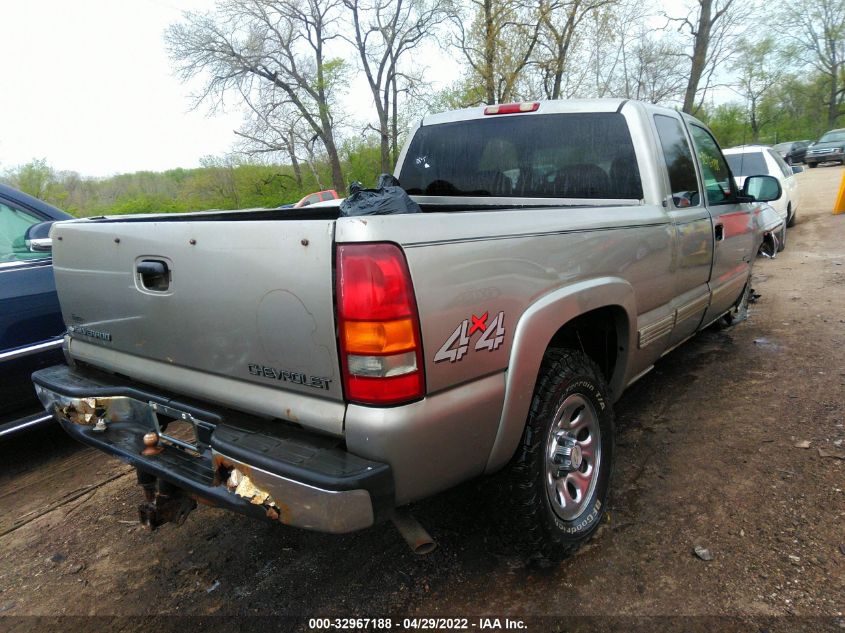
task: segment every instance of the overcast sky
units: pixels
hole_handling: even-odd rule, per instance
[[[183,10],[210,5],[207,0],[132,0],[126,3],[109,0],[32,0],[25,2],[1,0],[0,23],[4,26],[0,59],[0,171],[41,157],[58,170],[74,170],[90,177],[122,172],[196,166],[203,155],[225,153],[233,141],[232,131],[240,123],[239,113],[208,117],[205,111],[190,111],[189,90],[173,77],[161,37],[167,25],[179,19]]]
[[[0,23],[3,35],[0,69],[0,171],[44,157],[57,170],[74,170],[85,176],[106,176],[116,173],[198,166],[201,156],[226,154],[235,142],[233,132],[243,120],[238,110],[210,116],[205,106],[192,110],[191,89],[174,78],[164,45],[163,34],[168,25],[181,19],[183,11],[212,9],[214,0],[0,0]],[[344,103],[352,112],[365,113],[372,99],[365,84],[358,82],[344,98]],[[456,72],[457,64],[445,64],[440,76]]]
[[[233,104],[231,111],[209,115],[206,105],[192,111],[191,92],[201,86],[183,85],[173,76],[162,38],[167,26],[180,20],[185,10],[207,10],[213,8],[215,0],[0,0],[0,24],[2,31],[0,69],[0,172],[42,157],[55,169],[76,171],[85,176],[101,176],[143,170],[159,171],[176,167],[196,167],[204,155],[222,156],[231,150],[243,117]],[[449,84],[459,77],[460,65],[433,45],[420,56],[440,86]],[[371,96],[364,80],[352,82],[342,100],[346,112],[361,121],[372,113]],[[662,0],[665,6],[677,5],[681,0]]]

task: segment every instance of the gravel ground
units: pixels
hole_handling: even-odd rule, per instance
[[[617,403],[618,461],[609,519],[586,547],[555,569],[539,569],[513,555],[503,534],[497,478],[476,481],[414,507],[414,513],[438,541],[439,548],[426,558],[413,555],[390,524],[337,538],[261,523],[202,506],[180,527],[166,526],[151,534],[135,524],[140,492],[129,467],[75,444],[57,428],[31,433],[0,445],[0,609],[0,628],[38,631],[58,624],[31,616],[122,616],[114,619],[73,619],[60,622],[64,629],[119,630],[197,626],[198,620],[170,616],[215,616],[202,621],[203,628],[307,628],[310,617],[467,617],[469,629],[483,628],[482,616],[520,620],[530,630],[845,630],[845,262],[845,216],[829,214],[844,169],[825,166],[800,175],[803,202],[785,251],[775,260],[757,259],[753,286],[761,295],[745,322],[727,329],[705,331],[665,358]],[[696,557],[695,547],[708,548],[713,560]]]

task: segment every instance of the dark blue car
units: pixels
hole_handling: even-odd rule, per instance
[[[13,188],[0,184],[0,440],[12,433],[51,422],[52,418],[46,414],[36,397],[30,376],[34,370],[63,361],[60,338],[65,330],[56,293],[52,267],[51,246],[48,233],[53,221],[71,219],[69,214]]]

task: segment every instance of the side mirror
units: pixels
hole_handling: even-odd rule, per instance
[[[52,248],[52,240],[49,236],[49,232],[54,222],[53,220],[32,225],[26,230],[24,238],[26,246],[30,252],[38,253],[51,252]]]
[[[804,167],[799,165],[794,165],[790,168],[792,168],[792,172],[795,174],[801,173],[804,171]]]
[[[779,199],[782,194],[782,189],[779,181],[775,177],[767,175],[757,175],[746,178],[742,190],[741,195],[751,199],[751,201],[768,202]]]

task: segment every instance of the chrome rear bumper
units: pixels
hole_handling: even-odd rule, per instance
[[[32,377],[42,404],[74,438],[128,462],[144,475],[165,481],[196,499],[256,517],[262,516],[292,526],[329,533],[345,533],[365,528],[386,517],[393,506],[393,480],[389,466],[346,453],[339,439],[319,436],[286,426],[283,422],[251,419],[229,411],[206,410],[193,403],[184,403],[94,370],[58,366],[36,372]]]

